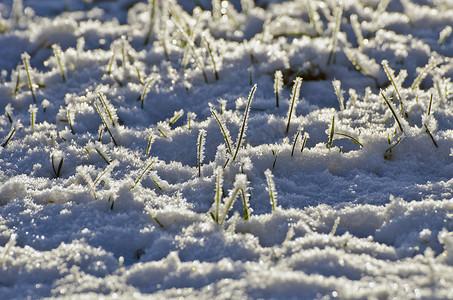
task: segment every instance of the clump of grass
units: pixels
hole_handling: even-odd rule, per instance
[[[336,50],[338,39],[338,34],[340,30],[342,16],[343,14],[343,7],[341,4],[336,8],[335,15],[335,25],[332,36],[331,50],[328,59],[327,64],[330,65],[331,61],[334,65],[336,62]]]
[[[202,129],[201,129],[198,136],[197,141],[197,159],[198,173],[198,177],[201,177],[201,166],[204,158],[205,140],[206,130]]]
[[[219,217],[219,221],[218,224],[221,225],[224,223],[232,206],[237,198],[238,194],[241,193],[245,196],[243,196],[244,214],[244,218],[249,217],[248,206],[248,205],[245,194],[246,189],[248,184],[247,177],[245,174],[237,174],[236,177],[233,190],[230,192],[230,196],[226,199],[225,200],[225,208],[224,213],[222,217]]]
[[[287,116],[286,134],[288,134],[291,120],[291,117],[296,114],[296,108],[299,100],[300,90],[302,82],[302,78],[301,77],[297,77],[294,81],[294,83],[292,91],[291,100]]]
[[[55,178],[59,178],[61,174],[61,170],[63,165],[64,160],[64,156],[62,155],[61,154],[60,161],[57,168],[55,166],[55,162],[56,158],[54,157],[57,156],[53,153],[51,156],[51,161],[53,170],[55,177]]]
[[[272,170],[267,169],[265,172],[266,179],[267,181],[267,185],[268,185],[267,189],[269,193],[270,201],[272,209],[272,212],[274,212],[276,207],[277,207],[277,192],[275,186],[275,184],[273,178],[274,177],[271,171]]]
[[[339,102],[340,111],[345,109],[344,102],[344,92],[341,88],[341,83],[340,81],[335,79],[335,80],[332,81],[333,88],[334,86],[335,93]]]
[[[58,65],[59,65],[60,72],[62,76],[64,82],[66,82],[66,78],[65,75],[61,62],[60,54],[62,51],[60,46],[56,44],[54,44],[53,46],[52,44],[53,53],[54,51],[54,56],[56,57]]]
[[[233,156],[233,161],[235,160],[237,156],[242,143],[243,138],[244,138],[247,125],[247,121],[250,110],[250,106],[257,87],[256,83],[252,88],[249,95],[246,108],[244,114],[244,116],[241,128],[237,139],[235,152]]]
[[[22,59],[24,63],[24,66],[26,71],[29,84],[29,85],[32,95],[34,103],[36,103],[36,99],[34,91],[33,84],[31,80],[29,69],[29,67],[28,60],[30,59],[30,55],[28,53],[24,52],[21,56]]]
[[[204,66],[202,59],[198,54],[196,50],[196,48],[193,42],[178,22],[172,17],[170,20],[171,20],[178,30],[183,37],[186,42],[186,43],[192,52],[196,63],[201,70],[204,78],[205,82],[208,83],[208,81]]]
[[[103,106],[104,110],[104,112],[103,112],[95,100],[94,105],[106,129],[110,135],[113,142],[115,146],[119,146],[118,145],[116,141],[112,132],[112,128],[110,127],[115,127],[115,122],[117,122],[118,118],[114,109],[112,105],[105,99],[101,93],[99,93],[100,100]],[[108,117],[107,119],[104,115],[105,112],[106,113]]]
[[[284,82],[283,81],[283,75],[281,71],[279,70],[278,69],[275,73],[274,78],[274,90],[276,97],[276,106],[278,109],[279,105],[279,93],[282,91]]]

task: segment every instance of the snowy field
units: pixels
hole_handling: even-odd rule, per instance
[[[253,0],[116,0],[2,0],[0,4],[0,299],[48,298],[85,299],[166,299],[170,298],[205,299],[415,299],[453,299],[453,34],[453,0],[297,0],[291,1]]]

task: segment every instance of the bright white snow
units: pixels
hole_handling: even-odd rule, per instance
[[[453,64],[453,2],[446,0],[251,1],[199,0],[100,1],[12,0],[0,2],[0,139],[0,299],[47,298],[166,298],[239,299],[420,298],[453,299]]]

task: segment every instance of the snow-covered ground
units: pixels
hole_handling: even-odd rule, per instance
[[[449,0],[351,0],[335,1],[302,0],[286,1],[262,0],[186,0],[112,1],[8,0],[0,2],[0,299],[46,298],[117,299],[145,298],[258,299],[398,298],[453,299],[453,40],[453,2]]]

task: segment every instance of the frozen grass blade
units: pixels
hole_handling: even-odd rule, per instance
[[[51,46],[52,47],[54,54],[57,60],[57,62],[59,66],[60,72],[62,76],[64,82],[66,82],[66,79],[64,71],[61,63],[60,54],[62,50],[61,49],[59,45],[55,44]]]
[[[244,220],[249,220],[249,219],[248,202],[246,192],[245,194],[244,189],[240,189],[241,194],[243,203],[244,215]]]
[[[218,166],[216,170],[216,180],[215,199],[215,211],[213,214],[211,211],[211,216],[216,223],[219,224],[219,210],[220,202],[222,198],[223,177],[223,170],[221,166]]]
[[[295,116],[295,112],[299,98],[301,85],[302,83],[302,79],[301,77],[297,77],[294,81],[293,90],[292,88],[291,102],[288,113],[287,118],[288,119],[286,129],[286,134],[288,134],[292,115],[294,114]]]
[[[52,166],[54,174],[55,174],[55,178],[59,178],[61,174],[61,170],[63,165],[64,159],[64,157],[61,158],[57,168],[55,168],[55,162],[54,155],[52,155],[51,158]]]
[[[274,159],[272,168],[274,169],[275,167],[279,152],[279,150],[276,151],[272,150],[272,151],[274,155]]]
[[[156,0],[152,0],[150,16],[150,27],[145,40],[145,45],[148,45],[149,41],[153,31],[154,27],[155,18],[156,10]]]
[[[277,193],[275,188],[275,184],[273,178],[274,177],[271,171],[272,170],[267,169],[265,172],[265,174],[268,186],[268,190],[270,199],[270,201],[272,208],[272,212],[274,212],[277,205],[277,198],[276,200]]]
[[[219,118],[215,109],[213,108],[211,108],[211,112],[218,124],[221,130],[224,137],[225,142],[230,155],[233,155],[233,153],[231,145],[232,144],[230,134],[228,129],[227,128],[225,123],[219,119]]]
[[[363,144],[358,141],[358,140],[351,136],[347,134],[335,132],[335,133],[333,134],[338,135],[345,137],[349,139],[353,142],[357,144],[361,147],[363,148]]]
[[[333,80],[332,82],[333,88],[334,86],[335,93],[339,102],[340,111],[345,109],[344,102],[344,95],[343,97],[344,92],[345,91],[341,90],[341,82],[338,80]]]
[[[140,72],[137,66],[135,67],[137,74],[138,78],[141,85],[145,85],[144,84],[142,80]]]
[[[293,141],[291,153],[291,157],[293,157],[296,144],[299,136],[301,132],[301,130],[298,130],[295,136]]]
[[[2,145],[3,148],[7,148],[6,147],[14,135],[16,131],[16,127],[12,127],[8,135],[8,136],[5,141]]]
[[[233,156],[233,162],[236,158],[238,153],[241,146],[244,135],[246,130],[247,124],[247,120],[250,110],[250,106],[257,87],[256,83],[252,88],[250,93],[248,99],[247,105],[244,113],[244,117],[240,132],[236,143],[236,148],[235,152]]]
[[[333,142],[334,132],[334,126],[335,120],[335,116],[333,116],[332,119],[331,128],[329,137],[328,148],[330,151]]]
[[[146,151],[145,155],[148,156],[151,148],[153,136],[151,134],[148,142]]]
[[[29,107],[30,117],[30,125],[32,130],[34,130],[34,128],[36,120],[36,114],[38,110],[38,109],[35,104],[31,104]]]
[[[101,102],[105,109],[112,124],[112,126],[116,126],[115,121],[118,121],[118,118],[115,111],[113,110],[113,106],[103,97],[102,93],[98,92]]]
[[[382,91],[381,90],[381,95],[383,98],[385,102],[389,108],[392,114],[400,129],[404,134],[404,131],[400,122],[394,110],[391,105],[388,101],[384,95]]]
[[[301,148],[301,151],[300,152],[302,153],[306,145],[306,142],[308,138],[308,134],[306,133],[305,133]]]
[[[198,173],[198,177],[201,177],[201,166],[204,158],[205,140],[206,130],[202,129],[201,129],[199,133],[197,141],[198,141],[197,146],[197,155]]]
[[[130,188],[131,190],[136,187],[136,186],[141,180],[146,173],[151,167],[154,163],[156,161],[152,160],[148,165],[142,172],[139,177],[138,177],[134,183],[134,185]]]
[[[144,109],[144,100],[148,89],[150,85],[154,80],[154,78],[153,78],[149,80],[148,81],[146,85],[145,85],[142,93],[140,98],[141,102],[141,108]]]
[[[113,169],[119,165],[119,162],[116,160],[115,160],[105,168],[103,172],[99,173],[96,179],[93,183],[93,186],[96,187],[100,183],[102,178],[106,175],[111,173]]]
[[[187,44],[191,50],[194,56],[194,58],[197,64],[201,70],[204,78],[205,82],[208,83],[208,80],[201,57],[197,54],[194,44],[190,38],[184,30],[174,19],[174,18],[169,19],[171,20],[183,37],[185,39]]]
[[[105,119],[97,103],[95,101],[94,103],[95,107],[105,127],[109,133],[115,146],[119,146],[118,145]]]
[[[436,148],[438,148],[438,146],[434,138],[428,128],[426,124],[424,122],[423,124],[425,128],[425,131],[429,136],[433,143]]]
[[[163,224],[162,224],[154,214],[150,208],[145,209],[147,210],[147,211],[157,224],[162,228],[164,228]]]
[[[356,36],[357,42],[360,48],[361,47],[362,47],[364,43],[364,40],[362,32],[359,21],[358,22],[358,17],[356,14],[352,14],[350,17],[350,21],[353,29]]]
[[[376,87],[380,86],[379,85],[379,83],[376,77],[371,75],[371,74],[364,69],[353,56],[353,53],[351,53],[355,51],[351,51],[347,49],[346,48],[344,52],[349,61],[353,64],[356,69],[364,75],[374,80]]]
[[[332,40],[331,49],[327,63],[329,66],[331,62],[334,64],[336,63],[336,49],[337,45],[338,37],[337,37],[340,30],[341,22],[343,11],[343,7],[340,3],[340,6],[337,7],[336,12],[335,25],[332,37]]]
[[[17,67],[17,74],[16,83],[14,91],[14,96],[17,96],[17,92],[19,91],[20,87],[20,69],[21,68]]]
[[[107,164],[110,165],[111,162],[107,159],[105,155],[97,148],[95,148],[96,151]]]
[[[275,73],[274,78],[274,90],[276,97],[276,106],[278,109],[279,105],[279,93],[282,91],[284,82],[283,81],[283,75],[281,71],[279,70],[278,69]]]
[[[439,46],[443,44],[447,38],[451,35],[452,31],[452,27],[449,25],[448,25],[440,32],[439,37],[438,44]]]
[[[203,35],[203,39],[206,45],[206,47],[210,56],[211,60],[212,61],[215,74],[215,79],[218,80],[219,80],[218,72],[217,69],[215,61],[210,44],[207,39],[205,35]]]
[[[429,116],[431,112],[432,102],[433,98],[433,94],[431,94],[430,99],[428,110],[427,115]]]
[[[310,21],[315,31],[317,37],[318,37],[322,34],[322,30],[321,28],[316,21],[316,20],[312,5],[310,0],[306,0],[306,5],[308,10]]]
[[[28,63],[28,59],[30,59],[30,56],[26,52],[22,54],[22,59],[24,63],[25,68],[27,75],[28,80],[30,89],[32,94],[34,103],[36,103],[36,99],[32,82],[31,81],[29,69]]]
[[[383,66],[386,74],[389,79],[391,82],[398,97],[398,100],[400,104],[401,114],[403,117],[405,114],[405,110],[403,105],[402,98],[396,85],[395,79],[394,78],[390,72],[388,68],[388,62],[384,60],[382,63]]]
[[[400,137],[395,144],[391,146],[385,151],[384,155],[384,159],[389,160],[393,159],[392,158],[392,149],[398,145],[403,139],[403,137]],[[390,143],[390,139],[388,135],[388,140]]]

